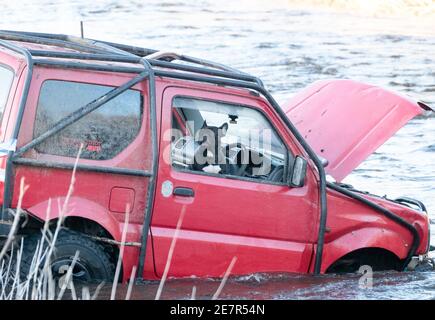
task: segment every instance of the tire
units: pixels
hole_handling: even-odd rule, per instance
[[[114,277],[115,267],[104,247],[100,244],[78,232],[66,230],[60,230],[51,259],[51,268],[54,279],[59,279],[66,274],[68,268],[73,260],[77,250],[79,251],[79,256],[73,270],[73,282],[84,282],[84,283],[101,281],[112,282]],[[36,250],[38,243],[41,239],[41,234],[33,234],[24,238],[24,242],[23,251],[21,259],[20,275],[25,279],[29,272]],[[44,266],[44,261],[40,264],[40,268]],[[44,249],[48,247],[45,241]]]

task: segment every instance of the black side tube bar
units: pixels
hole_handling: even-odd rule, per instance
[[[117,174],[133,176],[145,177],[149,177],[152,175],[151,172],[141,170],[124,168],[112,167],[97,166],[91,165],[86,165],[78,163],[75,168],[80,171],[88,171],[104,173]],[[66,163],[47,161],[25,158],[18,158],[13,160],[13,163],[16,164],[30,166],[52,168],[72,170],[74,169],[74,163]]]
[[[150,123],[152,147],[152,162],[151,175],[148,186],[147,193],[147,197],[144,216],[144,222],[142,228],[142,235],[138,269],[138,278],[142,278],[144,267],[148,236],[150,230],[151,218],[153,210],[154,198],[156,186],[156,181],[158,166],[158,148],[157,125],[156,100],[155,75],[151,66],[147,60],[143,58],[142,62],[145,68],[149,69],[149,86],[150,108]]]
[[[373,209],[379,212],[388,218],[392,220],[398,224],[409,230],[413,237],[413,241],[406,258],[403,263],[402,270],[406,270],[405,269],[415,254],[420,244],[420,236],[416,228],[405,220],[383,207],[376,204],[361,196],[354,192],[350,191],[335,184],[327,182],[328,187],[351,198],[359,201],[363,203]]]
[[[68,126],[74,123],[91,112],[95,110],[116,97],[133,86],[142,81],[149,76],[149,71],[145,71],[140,74],[134,78],[130,80],[124,84],[111,90],[107,93],[75,111],[64,118],[58,122],[50,129],[28,143],[15,152],[15,158],[23,154],[27,151],[38,145],[48,138],[54,135],[62,130]]]

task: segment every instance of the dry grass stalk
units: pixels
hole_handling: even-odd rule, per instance
[[[129,281],[129,283],[126,295],[125,300],[130,300],[131,295],[133,287],[137,269],[136,266],[133,266]]]
[[[66,274],[65,282],[61,287],[61,289],[58,295],[57,300],[61,300],[65,291],[68,286],[71,290],[73,300],[77,300],[77,299],[74,287],[72,280],[72,272],[75,265],[79,256],[79,251],[76,251],[76,252],[73,259],[71,264],[68,268],[68,270]]]
[[[178,237],[184,217],[186,209],[186,205],[183,205],[180,216],[178,220],[175,232],[172,239],[164,271],[161,281],[160,281],[158,289],[156,295],[155,300],[159,300],[160,299],[163,288],[166,281],[169,270],[171,263],[173,254]]]
[[[97,287],[95,291],[94,292],[94,293],[91,298],[91,300],[96,300],[102,288],[105,284],[105,282],[101,282]]]
[[[196,286],[193,286],[191,296],[191,300],[195,300],[196,298],[196,289],[197,291]]]
[[[125,219],[122,233],[121,242],[117,264],[111,292],[111,296],[110,300],[114,300],[115,299],[118,282],[122,265],[122,262],[125,245],[126,237],[128,229],[129,218],[130,210],[130,205],[128,204],[127,203],[125,215]]]
[[[229,276],[237,260],[237,257],[233,257],[233,258],[225,273],[223,278],[217,290],[214,295],[213,294],[212,300],[217,300],[219,297],[223,288],[224,287]]]
[[[21,210],[22,200],[26,191],[28,190],[28,186],[25,186],[24,181],[24,177],[22,177],[20,181],[20,192],[18,201],[17,208],[11,228],[6,241],[0,253],[0,262],[4,257],[10,246],[15,238],[15,237],[20,219],[21,215]]]
[[[90,298],[90,292],[88,287],[87,286],[83,286],[85,287],[82,287],[82,296],[81,300],[90,300],[91,296]]]

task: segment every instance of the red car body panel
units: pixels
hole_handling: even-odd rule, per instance
[[[325,169],[327,173],[333,176],[338,182],[345,177],[380,146],[392,136],[410,120],[423,112],[423,108],[417,103],[397,94],[375,86],[350,80],[326,80],[317,82],[303,90],[283,105],[283,109],[291,120],[318,155],[328,160],[329,164]]]
[[[256,272],[312,272],[319,225],[319,175],[310,160],[304,186],[300,188],[176,171],[165,160],[169,153],[169,140],[164,133],[170,126],[172,98],[179,95],[243,105],[261,111],[274,127],[291,153],[307,158],[306,153],[272,107],[263,99],[246,90],[164,78],[156,78],[156,97],[159,152],[159,164],[151,227],[148,240],[143,278],[156,279],[162,276],[169,248],[182,207],[187,208],[168,276],[222,276],[234,256],[238,258],[233,270],[233,274],[246,274]],[[398,128],[421,111],[415,104],[380,89],[349,81],[339,82],[322,82],[296,96],[286,107],[287,113],[318,153],[330,161],[329,172],[339,179],[343,177]],[[99,225],[109,233],[112,239],[120,241],[126,215],[119,209],[129,204],[131,211],[126,241],[140,242],[149,177],[134,176],[77,170],[73,196],[65,216],[80,218]],[[322,267],[322,273],[336,260],[348,253],[361,248],[384,248],[402,259],[407,255],[412,238],[410,232],[372,209],[335,191],[328,190],[328,216]],[[22,177],[30,188],[23,199],[22,208],[41,221],[57,219],[70,183],[71,170],[39,167],[20,164],[14,167],[14,189],[12,207],[17,207],[20,181]],[[22,146],[33,139],[33,127],[40,88],[45,80],[52,79],[118,86],[133,78],[132,74],[40,67],[35,66],[17,146]],[[152,159],[148,99],[144,98],[142,125],[139,134],[129,146],[111,160],[79,160],[83,164],[107,167],[150,170]],[[1,125],[1,138],[4,142],[11,137],[24,84],[26,66],[22,58],[0,47],[0,61],[12,67],[17,74]],[[428,242],[428,218],[425,214],[380,198],[367,196],[371,200],[389,209],[416,226],[422,239],[417,254],[424,253]],[[169,181],[175,186],[191,187],[195,192],[195,198],[186,198],[176,196],[164,197],[161,191],[164,181]],[[126,247],[123,259],[123,279],[127,281],[133,267],[138,265],[139,247]],[[25,158],[72,163],[76,159],[38,153],[34,150],[25,153]],[[148,83],[144,81],[133,88],[148,97]],[[337,129],[340,124],[351,133],[344,138]],[[0,157],[0,169],[5,169],[5,159]],[[43,49],[47,46],[28,45],[33,48]],[[356,122],[350,126],[345,123],[353,118]],[[3,182],[0,182],[0,190],[3,195]]]
[[[324,272],[336,261],[345,255],[356,250],[366,248],[379,248],[387,250],[393,253],[400,259],[405,259],[408,253],[413,240],[411,233],[404,227],[392,222],[386,217],[374,211],[365,205],[355,200],[350,199],[336,191],[328,190],[328,210],[327,227],[328,231],[325,236],[325,245],[321,271]],[[400,205],[375,196],[365,196],[370,200],[393,212],[407,221],[411,221],[418,231],[421,238],[420,245],[416,252],[423,255],[427,250],[427,246],[429,233],[427,231],[429,221],[428,216],[424,213],[415,211]]]

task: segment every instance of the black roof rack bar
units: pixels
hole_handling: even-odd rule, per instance
[[[119,49],[128,53],[140,56],[145,56],[157,52],[158,50],[128,45],[111,42],[107,41],[99,40],[89,38],[85,38],[88,40],[93,41],[107,45]],[[2,31],[10,33],[25,35],[30,36],[39,37],[58,40],[69,41],[71,40],[72,36],[61,34],[40,33],[36,32],[19,31],[7,30],[2,30]]]
[[[202,65],[207,67],[211,67],[225,71],[233,72],[235,73],[248,75],[243,72],[231,67],[227,66],[223,64],[210,61],[209,60],[192,57],[191,56],[181,55],[180,57],[182,61],[184,61]]]
[[[87,52],[94,53],[107,53],[107,49],[101,48],[87,44],[82,44],[75,42],[56,39],[52,39],[43,37],[38,37],[13,33],[8,32],[0,31],[0,39],[15,41],[22,42],[26,42],[45,45],[49,45],[67,48],[69,49]]]
[[[51,39],[62,40],[67,41],[68,37],[67,35],[63,34],[54,34],[46,33],[32,32],[26,31],[6,30],[1,30],[2,32],[11,33],[18,35],[23,35],[27,36],[40,37]]]
[[[95,64],[79,62],[67,61],[61,61],[45,59],[33,59],[34,65],[55,67],[69,69],[79,69],[109,72],[136,73],[140,73],[144,71],[144,67],[128,67],[111,65]]]
[[[259,79],[253,76],[225,71],[216,70],[208,68],[203,68],[189,65],[185,65],[164,61],[147,59],[151,66],[171,69],[214,76],[222,77],[239,80],[250,81],[258,83]],[[73,53],[65,52],[38,50],[29,50],[30,54],[37,57],[47,57],[56,58],[75,59],[86,60],[107,61],[131,63],[140,63],[141,59],[140,57],[134,58],[136,57],[114,55],[94,54]],[[41,59],[35,58],[35,64],[41,65],[60,66],[73,68],[74,67],[84,69],[88,68],[89,69],[105,71],[119,71],[120,69],[113,70],[115,66],[93,65],[86,63],[56,61],[45,59]],[[142,70],[139,68],[132,68],[119,66],[123,72],[139,73]]]
[[[228,78],[239,80],[250,81],[258,83],[258,79],[254,76],[226,71],[217,70],[208,68],[204,68],[188,65],[179,64],[171,62],[163,61],[159,60],[147,59],[150,64],[154,67],[173,69],[184,71],[209,75]]]
[[[202,82],[220,85],[245,88],[250,89],[257,90],[254,88],[252,86],[258,86],[263,87],[256,82],[240,80],[236,79],[230,79],[218,77],[211,77],[199,75],[169,71],[161,70],[154,70],[155,75],[158,76],[176,79],[186,80],[193,81]]]
[[[220,63],[215,62],[207,60],[179,54],[172,52],[162,52],[160,51],[145,57],[148,60],[158,60],[162,59],[171,61],[178,60],[213,68],[215,69],[219,69],[226,72],[232,73],[231,76],[225,76],[223,77],[235,78],[234,75],[238,75],[245,76],[244,80],[248,81],[252,81],[262,86],[264,85],[260,79],[238,70]],[[208,74],[204,72],[200,72],[200,73]],[[206,70],[211,70],[207,68]],[[180,66],[179,64],[176,66]]]
[[[90,54],[71,52],[52,51],[44,50],[39,50],[29,49],[30,54],[35,57],[45,57],[58,58],[71,59],[90,60],[109,61],[113,62],[134,63],[140,63],[141,58],[133,56],[123,56],[116,54],[96,54],[88,53]]]
[[[157,51],[157,50],[132,46],[110,42],[91,39],[83,39],[72,36],[61,34],[54,34],[30,32],[8,31],[0,31],[6,33],[28,37],[43,38],[60,41],[77,43],[79,45],[86,45],[91,46],[96,49],[106,49],[109,51],[113,52],[113,49],[119,49],[118,54],[123,55],[128,54],[140,57],[145,57],[149,59],[171,61],[175,59],[214,68],[220,69],[226,71],[248,75],[234,68],[215,62],[200,58],[168,52]],[[100,45],[106,45],[107,47]]]
[[[261,81],[256,77],[247,75],[211,69],[173,63],[165,61],[153,60],[148,60],[152,66],[157,67],[172,69],[220,77],[257,83],[262,85]],[[36,65],[45,66],[49,66],[65,68],[88,69],[98,71],[127,72],[125,73],[140,73],[143,69],[138,67],[138,68],[122,66],[111,66],[77,62],[67,61],[60,61],[45,59],[37,59],[33,59]],[[92,54],[70,53],[52,51],[32,50],[28,50],[32,55],[46,57],[95,60],[136,63],[140,63],[141,58],[137,58],[125,56]]]
[[[169,61],[178,60],[188,62],[218,69],[225,71],[237,73],[243,73],[240,71],[225,65],[203,59],[196,58],[171,52],[158,51],[152,54],[144,57],[148,59],[162,60],[169,59]]]
[[[143,72],[143,67],[135,67],[119,66],[98,64],[70,61],[62,61],[46,59],[37,59],[33,59],[34,65],[70,69],[94,70],[95,71],[109,72],[138,73]],[[149,63],[154,66],[184,71],[229,79],[243,81],[247,83],[255,83],[262,86],[255,77],[215,70],[195,67],[186,65],[179,65],[163,61],[149,60]],[[165,75],[163,70],[154,69],[157,75]]]
[[[225,65],[207,60],[179,54],[158,51],[150,49],[109,42],[90,39],[83,39],[67,35],[30,32],[12,31],[0,31],[0,39],[20,41],[65,47],[86,52],[64,52],[45,50],[38,50],[28,49],[28,52],[33,56],[71,59],[94,60],[131,63],[140,63],[140,59],[144,56],[149,61],[151,65],[161,67],[184,71],[247,81],[251,81],[263,86],[263,84],[260,79]],[[105,68],[101,66],[85,64],[77,64],[75,65],[67,63],[64,67],[98,70],[105,71],[125,72],[140,73],[140,69],[133,69],[126,67],[113,67]],[[173,63],[169,62],[175,59],[194,64],[198,64],[206,68]],[[46,60],[43,64],[54,66],[61,66],[61,63],[51,63]],[[36,61],[36,63],[42,65],[41,61]],[[154,56],[159,59],[149,59]]]
[[[58,46],[64,46],[63,43],[71,43],[86,47],[99,52],[106,53],[119,54],[124,56],[128,55],[130,56],[134,56],[133,54],[110,45],[109,43],[91,39],[78,37],[69,35],[59,34],[40,33],[34,32],[15,31],[5,30],[0,30],[2,32],[15,35],[16,36],[31,37],[49,40],[57,42],[57,44],[53,43]],[[86,50],[78,49],[84,51]]]
[[[99,42],[116,48],[135,55],[142,57],[158,52],[158,50],[128,45],[115,43],[101,40],[99,40],[89,39],[91,40]]]

